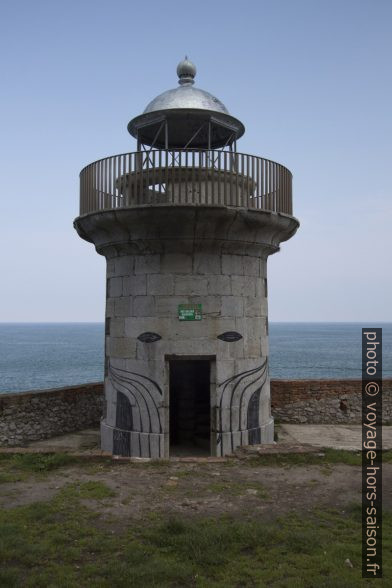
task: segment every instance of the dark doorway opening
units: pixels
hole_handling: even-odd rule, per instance
[[[210,362],[206,360],[171,360],[169,364],[170,368],[170,386],[169,390],[170,404],[170,456],[210,455]]]

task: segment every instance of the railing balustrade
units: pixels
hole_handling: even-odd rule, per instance
[[[145,205],[169,204],[178,205],[221,205],[259,209],[292,215],[292,174],[287,168],[275,162],[256,156],[226,151],[202,150],[154,150],[112,156],[99,160],[85,167],[80,174],[80,215],[106,210]]]

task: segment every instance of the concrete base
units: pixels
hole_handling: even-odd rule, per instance
[[[126,457],[140,457],[157,459],[165,457],[164,453],[164,434],[152,434],[130,431],[126,431],[107,425],[103,420],[101,423],[101,446],[102,450],[107,451],[115,455],[120,455]]]
[[[340,425],[318,424],[312,425],[280,424],[278,434],[279,443],[291,443],[308,444],[315,447],[354,451],[356,450],[360,451],[362,446],[362,430],[360,425]],[[392,427],[388,426],[382,426],[383,444],[383,450],[387,450],[392,448]]]
[[[274,442],[274,420],[272,417],[267,424],[254,428],[230,433],[222,433],[219,439],[217,455],[221,455],[224,456],[233,454],[236,449],[242,446],[262,444],[264,443],[269,444]]]
[[[99,450],[100,446],[100,434],[98,429],[92,428],[52,437],[39,441],[28,443],[28,447],[37,450],[47,450],[49,449],[60,452],[65,451],[74,451]]]
[[[302,453],[304,447],[313,447],[340,449],[352,451],[361,451],[361,425],[299,425],[281,424],[278,428],[278,442],[272,445],[274,453],[285,452]],[[89,429],[30,443],[27,448],[35,452],[42,451],[46,452],[51,451],[55,452],[88,450],[99,449],[99,431],[95,429]],[[392,450],[392,426],[386,426],[382,426],[383,443],[383,450]],[[0,449],[0,453],[17,452],[26,450],[26,445],[15,448],[8,448]],[[177,455],[191,455],[192,451],[185,454],[183,450],[177,451],[175,447],[171,457],[177,457]],[[292,447],[289,452],[287,447]]]
[[[121,430],[110,426],[102,420],[101,425],[101,449],[116,455],[157,459],[162,458],[167,459],[172,456],[181,455],[204,455],[209,454],[208,450],[198,448],[191,445],[187,446],[169,447],[169,442],[165,443],[165,434],[148,434]],[[271,444],[274,440],[274,420],[272,417],[268,423],[256,428],[233,432],[222,433],[217,436],[217,444],[213,444],[210,454],[214,456],[221,456],[232,455],[236,449],[244,445]]]

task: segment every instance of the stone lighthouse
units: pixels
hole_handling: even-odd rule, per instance
[[[175,455],[226,455],[243,445],[273,442],[274,424],[271,416],[268,360],[267,257],[279,250],[279,244],[293,236],[299,225],[292,213],[292,176],[289,170],[276,162],[237,151],[237,141],[245,132],[244,125],[230,114],[222,102],[208,92],[194,86],[196,67],[186,58],[177,66],[178,86],[159,95],[149,103],[143,113],[129,122],[128,131],[137,141],[137,151],[105,158],[86,166],[80,174],[80,214],[74,222],[77,233],[107,259],[105,371],[105,411],[101,424],[101,448],[116,455],[164,458]]]

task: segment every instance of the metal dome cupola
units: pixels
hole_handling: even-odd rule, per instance
[[[237,119],[231,116],[223,103],[217,98],[208,92],[194,86],[194,80],[196,73],[196,66],[186,57],[177,65],[178,87],[164,92],[156,97],[148,104],[143,113],[130,121],[128,125],[128,132],[138,140],[138,150],[142,144],[161,149],[214,149],[227,147],[231,149],[236,146],[236,140],[244,134],[245,130],[244,125]]]

